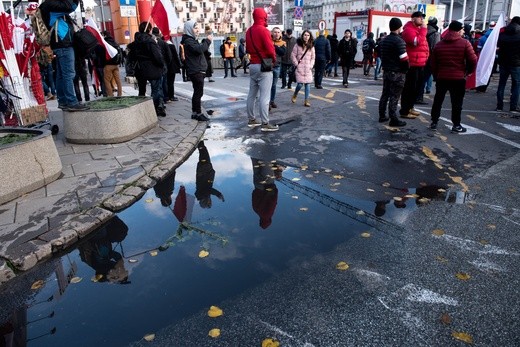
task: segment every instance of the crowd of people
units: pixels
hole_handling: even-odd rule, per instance
[[[281,79],[281,88],[294,89],[291,100],[295,104],[302,88],[305,107],[310,107],[310,88],[322,89],[323,77],[339,77],[337,67],[341,66],[343,87],[348,88],[350,70],[354,67],[358,46],[362,49],[363,76],[369,76],[373,67],[373,80],[383,79],[383,88],[379,106],[379,123],[389,122],[389,126],[403,126],[407,123],[398,118],[414,119],[420,114],[415,108],[415,104],[425,104],[424,95],[431,93],[433,80],[436,84],[430,129],[436,129],[445,95],[449,92],[452,104],[452,131],[458,133],[467,131],[460,123],[463,100],[468,87],[467,78],[475,73],[479,53],[496,23],[490,23],[490,29],[485,32],[471,31],[471,26],[457,21],[452,22],[441,35],[436,17],[425,19],[425,15],[418,11],[411,14],[411,19],[403,24],[399,18],[392,18],[389,23],[389,34],[382,32],[376,40],[370,31],[361,46],[348,28],[340,39],[335,35],[325,36],[322,30],[315,39],[309,30],[304,30],[299,37],[294,37],[291,28],[284,32],[278,27],[267,30],[267,13],[261,7],[253,10],[253,25],[249,28],[237,47],[228,36],[219,48],[224,64],[224,77],[237,77],[238,69],[243,68],[244,74],[249,74],[250,83],[247,104],[248,127],[259,127],[263,131],[278,131],[278,126],[269,122],[269,112],[276,107],[277,80]],[[106,60],[106,47],[99,45],[86,57],[78,54],[68,36],[54,35],[49,47],[42,47],[40,63],[44,90],[50,100],[57,95],[59,107],[68,111],[86,109],[81,100],[90,101],[90,94],[87,79],[87,69],[98,83],[94,83],[94,95],[112,96],[116,92],[119,97],[122,92],[119,67],[123,63],[126,67],[126,74],[136,76],[140,96],[145,96],[147,84],[151,85],[151,96],[158,116],[166,116],[165,103],[177,100],[174,91],[175,74],[182,72],[183,81],[190,81],[193,87],[191,119],[207,123],[210,118],[203,112],[201,103],[206,78],[213,83],[210,47],[213,41],[212,33],[206,28],[204,34],[198,22],[192,20],[185,23],[179,50],[168,33],[164,34],[147,22],[142,22],[133,40],[124,52],[107,30],[102,33],[105,41],[120,52],[114,57]],[[518,112],[520,53],[520,17],[514,17],[506,27],[502,29],[498,39],[496,65],[500,66],[500,78],[497,95],[497,110],[503,110],[504,88],[510,76],[512,81],[510,104],[510,111]],[[42,15],[51,29],[57,19],[64,21],[64,30],[73,30],[68,14],[75,10],[78,0],[46,0],[41,6]],[[485,92],[487,85],[476,87],[477,92]],[[237,54],[241,61],[236,67]],[[79,81],[83,87],[82,99]]]

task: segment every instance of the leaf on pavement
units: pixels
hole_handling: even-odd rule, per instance
[[[487,227],[487,228],[491,230],[495,230],[496,229],[496,225],[492,224],[488,224]]]
[[[432,232],[433,235],[437,236],[441,236],[445,234],[444,230],[440,229],[434,229]]]
[[[401,202],[403,199],[400,197],[393,197],[393,200],[399,202]]]
[[[468,274],[463,272],[460,272],[455,275],[459,280],[466,281],[470,279],[472,277]]]
[[[71,277],[70,283],[74,284],[78,283],[82,281],[82,278],[80,277],[76,276],[72,278]]]
[[[294,182],[299,181],[302,179],[296,177],[292,179],[292,181],[296,181]]]
[[[148,334],[144,336],[143,339],[148,342],[152,342],[155,338],[155,334]]]
[[[97,274],[91,278],[91,281],[97,283],[95,282],[99,282],[103,277],[103,275],[101,274]]]
[[[447,325],[451,324],[452,320],[448,313],[443,313],[440,318],[441,323],[445,324],[443,325]]]
[[[431,200],[427,198],[422,197],[424,198],[421,198],[417,201],[421,203],[423,203],[421,204],[427,203]]]
[[[339,190],[336,188],[331,188],[330,191],[335,192]]]
[[[483,245],[488,245],[489,243],[490,242],[484,239],[482,239],[478,241]]]
[[[372,235],[368,232],[364,232],[360,234],[361,237],[366,238],[370,238],[371,236]]]
[[[363,210],[359,210],[355,213],[358,215],[365,215],[365,212]]]
[[[385,182],[381,185],[384,187],[390,187],[391,186],[390,183],[386,182]]]
[[[295,195],[291,196],[292,199],[298,199],[299,197]]]
[[[342,179],[345,177],[341,175],[333,175],[333,178],[336,179]]]
[[[329,173],[333,171],[330,169],[325,169],[324,172]]]
[[[446,190],[442,188],[439,188],[437,191],[441,193],[447,192],[446,191]]]
[[[370,188],[365,189],[369,192],[375,192],[375,190]]]
[[[303,171],[304,171],[308,169],[308,166],[307,165],[303,165],[299,168]]]
[[[136,263],[139,261],[136,259],[129,259],[129,261],[128,259],[129,263]]]
[[[145,201],[146,203],[150,203],[153,202],[153,198],[147,198]]]
[[[152,250],[154,251],[150,251],[149,254],[153,257],[158,255],[158,251],[156,250]]]
[[[461,332],[453,331],[451,336],[457,340],[459,340],[469,344],[473,344],[473,340],[472,336],[464,332]]]
[[[208,311],[208,316],[212,318],[215,318],[223,315],[223,310],[216,306],[210,306],[210,308]]]
[[[275,340],[277,339],[269,338],[267,338],[263,340],[261,346],[264,347],[279,347],[280,345],[279,341]]]
[[[338,186],[342,184],[340,182],[336,182],[329,185],[332,186]]]
[[[199,258],[204,258],[208,256],[209,256],[209,252],[205,250],[201,250],[199,253]]]
[[[437,260],[440,262],[444,263],[448,262],[448,259],[445,258],[441,256],[437,256],[436,259]]]
[[[38,280],[36,281],[31,285],[31,289],[34,290],[36,290],[42,288],[44,284],[44,281],[42,280]]]
[[[306,207],[302,207],[298,210],[303,211],[308,211],[308,208]]]
[[[415,198],[413,199],[417,198],[421,197],[419,195],[414,193],[415,194],[408,194],[403,197],[408,198]]]
[[[216,328],[214,328],[209,331],[208,335],[213,338],[216,338],[220,336],[220,329]]]
[[[346,262],[340,261],[342,262],[340,262],[336,265],[336,269],[341,270],[339,271],[343,271],[348,270],[349,266]]]

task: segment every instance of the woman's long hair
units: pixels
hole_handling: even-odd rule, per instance
[[[312,34],[309,30],[304,30],[301,35],[300,38],[297,39],[297,43],[300,47],[305,48],[305,44],[303,40],[303,36],[305,33],[309,33],[310,36],[306,46],[308,48],[312,48],[314,40]]]

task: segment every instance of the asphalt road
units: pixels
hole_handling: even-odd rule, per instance
[[[238,138],[247,153],[263,152],[283,163],[321,173],[308,178],[326,192],[340,175],[342,184],[335,186],[334,194],[374,201],[381,200],[415,199],[410,193],[429,190],[432,200],[416,204],[420,207],[383,227],[370,229],[370,238],[360,237],[311,259],[295,259],[290,268],[261,286],[219,304],[224,311],[223,317],[209,318],[205,310],[157,333],[154,342],[137,341],[134,345],[177,346],[259,346],[265,338],[275,338],[285,346],[458,346],[471,343],[478,346],[520,346],[519,268],[520,246],[519,177],[520,119],[494,111],[496,80],[492,80],[487,94],[468,93],[464,102],[463,123],[470,130],[465,134],[451,134],[449,99],[445,101],[441,122],[437,133],[428,129],[430,105],[416,107],[423,114],[397,131],[378,123],[377,105],[382,83],[361,77],[357,68],[348,89],[342,88],[340,79],[326,79],[323,90],[311,89],[311,108],[303,108],[303,96],[294,105],[290,101],[290,91],[278,89],[277,108],[270,114],[273,122],[281,124],[279,132],[266,134],[246,126],[245,102],[248,78],[218,79],[206,89],[205,108],[214,111],[212,126],[205,135],[212,140]],[[211,328],[221,328],[221,337],[212,340],[207,335]],[[351,265],[347,271],[339,271],[334,267],[341,260]],[[178,94],[191,89],[180,85]]]

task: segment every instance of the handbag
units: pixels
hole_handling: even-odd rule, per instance
[[[256,47],[253,40],[252,39],[252,35],[250,30],[250,36],[253,47],[260,58],[261,60],[261,72],[268,72],[272,71],[273,67],[273,59],[271,58],[262,58],[261,54],[260,53]]]
[[[79,30],[75,31],[73,35],[73,45],[76,51],[84,57],[86,57],[90,52],[92,50],[99,44],[95,36],[91,32],[84,28],[80,28],[77,23],[73,19],[73,23],[77,26]]]

